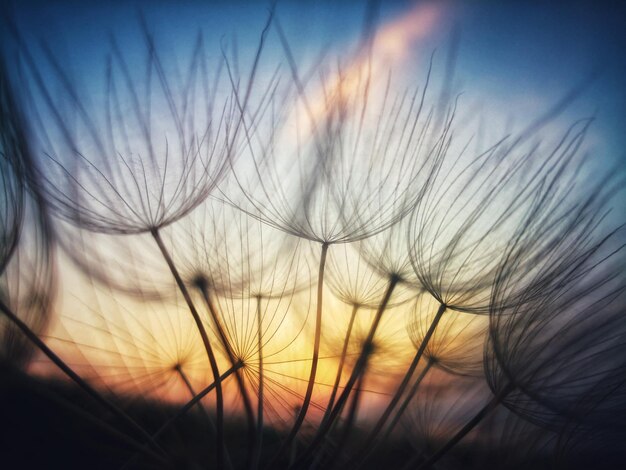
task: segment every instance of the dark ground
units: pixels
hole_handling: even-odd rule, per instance
[[[0,469],[119,469],[133,457],[135,449],[115,430],[123,430],[129,435],[135,435],[109,413],[103,413],[99,405],[81,391],[65,383],[30,377],[10,367],[0,365]],[[556,465],[552,457],[534,458],[512,466],[505,450],[499,456],[473,446],[459,447],[451,458],[441,462],[437,469],[485,469],[504,470],[511,468],[536,470],[557,468],[561,470],[626,469],[626,442],[624,451],[617,450],[611,456],[604,452],[600,455],[582,454]],[[135,460],[128,468],[161,468],[184,469],[210,468],[213,462],[213,439],[207,431],[206,417],[193,409],[170,431],[163,435],[159,442],[169,455],[167,461],[160,463],[146,456]],[[129,398],[120,402],[118,397],[118,403],[149,431],[154,432],[177,408],[149,401]],[[391,470],[398,468],[414,453],[410,446],[392,443],[373,455],[366,468]],[[242,467],[246,452],[244,448],[245,426],[242,422],[230,422],[226,429],[229,452],[235,468]],[[277,434],[269,430],[264,437],[265,453],[261,459],[267,463],[276,449],[278,442]],[[335,468],[339,470],[348,470],[345,465],[339,464]],[[105,425],[92,417],[98,416],[104,419]]]

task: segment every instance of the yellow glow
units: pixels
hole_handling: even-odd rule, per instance
[[[181,299],[177,301],[180,305],[156,305],[127,299],[120,295],[106,299],[107,293],[79,299],[74,294],[90,291],[91,287],[68,263],[61,263],[67,293],[58,308],[61,320],[50,330],[48,341],[76,370],[97,386],[123,393],[146,394],[166,401],[187,402],[191,395],[173,366],[180,364],[197,392],[214,381],[197,330]],[[441,6],[434,4],[419,4],[402,16],[382,25],[374,35],[372,54],[364,50],[333,76],[328,77],[308,98],[315,121],[319,123],[339,108],[351,105],[363,93],[366,81],[384,78],[391,68],[400,69],[415,43],[433,31],[441,14]],[[268,409],[267,421],[279,425],[284,419],[288,424],[293,417],[293,409],[300,405],[306,389],[311,363],[313,320],[315,305],[311,305],[307,325],[302,334],[298,335],[305,314],[292,307],[286,314],[287,319],[280,327],[280,337],[291,338],[298,336],[284,351],[266,351],[265,365],[266,385],[277,397],[266,391],[266,397],[274,406]],[[404,306],[387,313],[377,333],[381,354],[372,355],[364,388],[372,393],[363,394],[362,408],[376,409],[388,399],[385,393],[392,389],[401,376],[414,352],[405,329],[406,316],[410,314],[411,306]],[[324,298],[324,337],[328,339],[321,349],[312,407],[308,415],[313,421],[321,415],[321,408],[325,407],[337,372],[338,359],[351,308],[335,300],[327,289]],[[359,346],[356,341],[364,339],[373,314],[370,309],[360,314],[353,341],[352,356],[344,370],[342,385],[349,375]],[[226,406],[230,411],[242,409],[235,382],[232,377],[224,382]],[[32,366],[33,371],[43,374],[57,373],[45,360],[41,359]],[[220,371],[230,368],[224,353],[218,353]],[[251,314],[246,311],[232,311],[233,317]],[[386,349],[392,335],[395,350]],[[206,399],[209,404],[215,400],[212,392]],[[213,333],[211,340],[217,346],[218,340]],[[254,356],[250,360],[254,367]]]

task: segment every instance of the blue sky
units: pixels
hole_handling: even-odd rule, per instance
[[[437,49],[439,58],[444,62],[451,32],[455,27],[460,35],[455,85],[469,105],[481,110],[497,127],[510,120],[522,124],[542,113],[595,72],[595,78],[562,115],[563,123],[594,115],[596,120],[589,142],[595,150],[594,154],[602,166],[616,163],[626,167],[626,138],[623,133],[626,111],[626,10],[616,2],[541,2],[452,1],[436,3],[442,12],[434,29],[411,46],[414,52],[403,59],[402,67],[412,70],[414,65],[423,63],[433,49]],[[92,84],[102,77],[103,63],[109,47],[109,35],[113,34],[129,58],[142,52],[143,40],[138,27],[138,12],[142,11],[161,48],[173,58],[179,50],[188,50],[200,29],[203,33],[209,57],[218,58],[225,43],[231,49],[235,43],[243,65],[254,52],[270,7],[270,2],[199,2],[136,1],[132,2],[25,1],[8,3],[8,10],[14,10],[22,34],[35,46],[38,40],[46,43],[63,62],[72,76],[87,77]],[[289,40],[295,55],[302,64],[324,52],[329,57],[350,53],[361,34],[366,10],[366,2],[298,1],[277,1],[277,17]],[[376,23],[383,26],[401,17],[415,7],[416,1],[380,2]],[[271,31],[262,61],[268,71],[285,58],[275,31]]]

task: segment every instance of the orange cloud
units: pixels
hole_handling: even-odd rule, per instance
[[[328,117],[330,113],[341,110],[364,92],[370,81],[379,77],[386,76],[389,70],[401,68],[405,59],[417,42],[431,34],[437,25],[442,12],[441,4],[431,3],[421,3],[416,5],[405,14],[382,25],[374,34],[371,51],[365,50],[356,55],[354,59],[331,77],[325,77],[323,84],[308,97],[309,111],[309,118],[316,124]],[[307,129],[304,135],[310,135],[311,130]]]

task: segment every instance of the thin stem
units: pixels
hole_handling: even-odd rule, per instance
[[[373,340],[383,314],[394,290],[400,278],[396,276],[391,276],[387,289],[377,311],[362,349],[351,375],[346,384],[340,396],[330,414],[326,422],[321,424],[312,442],[299,460],[301,464],[320,444],[338,416],[341,412],[358,378],[366,370],[367,362],[373,349]]]
[[[447,308],[445,304],[440,304],[439,308],[411,363],[401,383],[397,389],[391,401],[369,435],[361,449],[364,453],[369,450],[376,439],[379,435],[393,410],[400,400],[409,383],[412,376],[441,318]]]
[[[361,307],[357,304],[353,304],[353,307],[348,327],[346,333],[336,377],[328,404],[321,422],[323,424],[327,421],[331,412],[341,379],[350,338],[357,312]],[[316,468],[319,463],[319,459],[323,453],[323,449],[318,455],[312,465],[312,468]]]
[[[256,302],[257,334],[258,364],[258,372],[259,376],[257,412],[257,435],[256,454],[254,457],[253,468],[258,468],[260,461],[263,436],[263,411],[264,389],[263,351],[262,332],[262,320],[261,297],[257,295]]]
[[[189,410],[214,389],[217,391],[217,384],[223,381],[238,370],[243,367],[243,363],[240,363],[235,366],[230,368],[219,377],[219,382],[217,381],[212,383],[206,387],[189,401],[171,418],[163,424],[153,436],[155,439],[161,436],[166,431],[179,419],[186,414]]]
[[[161,426],[152,437],[155,440],[165,433],[175,422],[183,416],[210,392],[214,389],[217,389],[217,384],[222,382],[237,370],[243,367],[243,363],[239,363],[236,367],[232,367],[226,371],[220,376],[219,381],[211,383],[189,401]],[[136,453],[130,460],[126,462],[120,470],[124,470],[130,467],[135,463],[137,457]]]
[[[237,370],[235,374],[236,381],[240,392],[241,393],[248,424],[248,445],[249,453],[246,467],[253,467],[253,457],[256,453],[256,439],[255,418],[250,397],[240,370]],[[199,283],[198,287],[200,291],[216,327],[218,335],[230,362],[233,367],[243,360],[236,358],[218,314],[209,292],[208,284],[204,283]]]
[[[145,438],[150,446],[162,453],[164,453],[163,449],[156,443],[152,436],[124,411],[112,402],[107,399],[100,394],[75,372],[34,333],[19,317],[12,312],[10,308],[0,301],[0,309],[8,318],[12,322],[19,328],[21,332],[76,384],[97,402],[135,431]]]
[[[322,243],[320,256],[317,291],[317,302],[314,345],[310,374],[307,387],[303,401],[293,426],[290,432],[269,464],[269,468],[273,468],[285,449],[289,447],[304,422],[311,399],[314,387],[319,357],[319,351],[321,339],[322,315],[323,288],[325,267],[328,248],[329,248],[329,243]]]
[[[365,376],[363,372],[359,377],[356,387],[355,393],[353,395],[347,418],[346,418],[343,431],[336,448],[334,451],[334,456],[330,460],[329,469],[334,467],[333,463],[337,463],[345,445],[347,444],[350,433],[351,432],[355,422],[358,408],[362,391],[362,387]]]
[[[296,459],[298,447],[298,440],[293,440],[291,446],[289,450],[289,454],[288,467],[292,466]],[[294,408],[294,421],[296,417],[297,419],[297,415],[299,412],[299,407]]]
[[[352,330],[356,315],[360,307],[358,304],[354,304],[345,337],[342,351],[336,377],[325,413],[321,423],[325,423],[328,419],[332,409],[334,402],[340,383],[344,366]]]
[[[205,328],[188,291],[167,249],[164,244],[158,229],[153,229],[151,233],[157,244],[186,302],[200,334],[206,351],[214,378],[216,393],[216,439],[217,469],[222,470],[224,466],[224,412],[223,395],[219,370],[214,352],[212,348]]]
[[[177,364],[174,368],[183,381],[192,398],[196,396],[196,393],[190,381],[180,365],[181,364]],[[215,433],[215,426],[201,401],[197,403],[200,412],[208,423],[210,429],[213,434]]]
[[[192,398],[194,398],[197,394],[193,387],[187,375],[181,366],[178,363],[175,368],[176,371],[185,384]],[[202,401],[198,401],[197,404],[201,414],[209,426],[209,430],[213,436],[215,434],[215,424],[211,418],[211,417],[202,403]],[[224,457],[226,465],[229,469],[233,469],[233,465],[227,451],[224,452]],[[221,377],[224,377],[223,373]]]
[[[187,376],[180,365],[181,364],[177,364],[175,368],[181,378],[185,384],[192,398],[196,397],[197,395],[192,385]],[[215,426],[212,420],[202,402],[198,400],[197,405],[201,413],[207,422],[212,435],[216,433]],[[225,452],[225,456],[226,464],[229,469],[232,469],[232,463],[227,452]],[[232,370],[235,371],[236,370],[233,366]],[[222,379],[223,381],[224,374],[223,374]]]
[[[514,386],[510,384],[496,395],[467,423],[442,447],[418,467],[417,470],[424,470],[430,468],[434,464],[461,440],[487,416],[489,415],[494,408],[498,406],[504,397],[513,390]],[[407,470],[415,466],[420,457],[419,455],[409,461],[402,469]]]
[[[424,378],[434,364],[435,361],[429,360],[423,370],[421,371],[397,412],[390,424],[389,424],[381,441],[382,442],[389,437],[389,436],[393,431],[400,420],[404,412],[410,403],[413,398],[416,394],[419,387]]]

